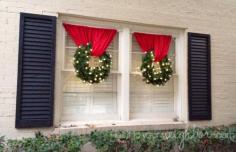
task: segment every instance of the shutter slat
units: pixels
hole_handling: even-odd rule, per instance
[[[35,42],[31,41],[24,41],[24,45],[27,46],[39,46],[46,47],[50,48],[51,46],[51,44],[49,43],[45,43],[34,41]]]
[[[26,62],[26,60],[23,64],[23,66],[37,66],[44,67],[48,67],[48,63],[44,63],[34,62]]]
[[[30,26],[43,27],[52,28],[52,24],[51,26],[50,22],[46,23],[40,23],[29,21],[28,23],[26,20],[25,25]]]
[[[54,78],[55,46],[55,42],[56,18],[51,16],[37,15],[31,14],[21,13],[20,22],[20,33],[18,77],[17,103],[16,120],[16,128],[44,127],[49,127],[53,125],[53,110],[54,88]]]
[[[29,15],[26,19],[25,17],[25,22],[39,23],[43,23],[51,25],[53,21],[52,20],[51,18],[50,20],[50,16],[47,20],[46,16],[40,15],[41,16],[37,15],[37,17],[31,17],[29,16],[33,14],[27,14]]]
[[[24,103],[22,105],[26,104],[27,103],[34,104],[34,103],[47,105],[48,104],[52,105],[48,102],[50,101],[46,98],[42,99],[44,98],[39,99],[37,98],[35,99],[31,98],[33,99],[24,98]]]
[[[31,37],[29,38],[24,38],[24,41],[31,42],[38,42],[51,44],[52,43],[51,38],[45,38],[37,37],[33,38]]]
[[[38,33],[38,35],[47,36],[52,36],[50,33],[52,32],[43,31],[39,31],[35,30],[25,29],[24,32],[26,34],[32,34],[33,36],[33,34],[37,35]]]
[[[29,26],[25,25],[24,28],[24,30],[33,30],[43,32],[41,31],[45,32],[43,31],[50,32],[52,31],[52,28],[51,27],[47,27],[35,26]]]
[[[24,49],[26,50],[30,50],[34,51],[32,50],[37,51],[46,52],[50,52],[50,48],[46,47],[38,46],[24,46]]]
[[[49,55],[39,54],[32,54],[28,53],[26,54],[25,52],[24,58],[29,58],[30,59],[34,58],[45,59],[50,59],[51,57],[49,53]]]
[[[50,104],[43,103],[39,103],[35,102],[36,103],[23,103],[22,106],[27,107],[46,107],[44,106],[49,107],[50,107]]]
[[[43,115],[37,116],[39,115],[33,115],[29,117],[28,115],[23,115],[22,117],[22,121],[23,120],[33,119],[35,121],[40,121],[44,120],[47,121],[49,119],[47,115]],[[44,126],[40,126],[38,127],[42,127]]]
[[[31,38],[44,39],[51,39],[52,38],[51,35],[45,35],[31,34],[25,34],[24,37],[27,38]]]
[[[189,120],[211,120],[212,115],[211,114],[211,81],[210,76],[211,78],[210,71],[210,36],[205,34],[188,33],[188,60],[189,58],[188,67],[188,76],[189,98]]]
[[[50,63],[50,60],[46,59],[38,58],[24,58],[24,61],[27,62],[33,62],[38,63],[36,62],[45,63]]]

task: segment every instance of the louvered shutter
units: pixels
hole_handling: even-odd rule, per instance
[[[56,17],[40,15],[21,13],[20,16],[20,26],[19,49],[18,74],[17,95],[16,118],[16,128],[44,127],[49,127],[53,125],[53,109],[54,87],[54,73],[55,51],[55,44],[56,22]]]
[[[212,115],[211,114],[211,72],[210,51],[210,35],[205,34],[189,33],[188,36],[188,73],[189,105],[189,120],[211,120]]]

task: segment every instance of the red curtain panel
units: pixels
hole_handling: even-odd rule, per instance
[[[167,56],[169,49],[172,37],[168,35],[160,35],[152,34],[140,33],[136,32],[135,31],[134,36],[138,43],[140,47],[143,52],[152,51],[152,50],[154,51],[155,61],[160,61],[165,57]]]
[[[86,43],[91,43],[92,45],[92,55],[95,56],[99,56],[103,55],[109,45],[117,32],[115,29],[111,29],[97,28],[85,26],[76,25],[68,24],[64,23],[63,25],[65,29],[68,33],[77,46],[84,45],[88,44]]]

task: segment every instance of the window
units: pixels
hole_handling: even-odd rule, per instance
[[[59,53],[57,54],[56,87],[58,88],[56,92],[56,112],[60,114],[59,116],[56,114],[57,123],[83,121],[106,120],[120,120],[124,121],[133,120],[146,120],[150,119],[171,121],[175,118],[185,119],[184,109],[187,104],[184,90],[188,90],[185,88],[187,72],[186,73],[185,62],[183,48],[183,30],[179,29],[162,27],[156,27],[116,22],[104,21],[76,17],[60,16],[58,24],[60,31],[58,34],[58,47]],[[72,62],[74,53],[76,49],[75,45],[67,35],[62,25],[63,22],[74,24],[84,25],[117,29],[118,33],[110,45],[107,51],[112,54],[113,64],[112,70],[108,79],[102,83],[94,85],[87,85],[75,76]],[[173,36],[171,47],[168,56],[171,58],[174,70],[174,74],[170,81],[163,87],[156,87],[149,85],[142,81],[142,77],[139,70],[142,58],[142,54],[136,40],[132,37],[132,33],[136,31],[138,32],[149,33],[164,34]]]

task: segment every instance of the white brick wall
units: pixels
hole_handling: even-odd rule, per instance
[[[24,136],[31,136],[34,130],[18,130],[14,129],[16,96],[17,73],[18,51],[19,23],[19,12],[23,12],[52,15],[56,16],[61,13],[103,18],[157,25],[182,27],[187,29],[187,31],[205,33],[211,34],[212,42],[211,56],[212,60],[212,98],[213,120],[210,122],[194,122],[194,124],[201,125],[215,125],[236,123],[236,72],[235,68],[236,62],[236,16],[236,0],[179,0],[112,0],[53,0],[0,0],[0,77],[0,134],[4,134],[9,137]],[[45,131],[49,132],[53,129],[46,129]]]

